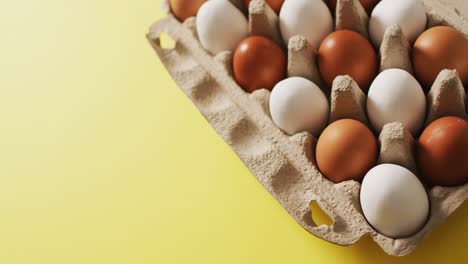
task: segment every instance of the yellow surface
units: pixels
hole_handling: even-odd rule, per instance
[[[0,263],[51,264],[100,263],[374,263],[420,263],[460,263],[467,258],[468,208],[466,204],[426,240],[415,253],[404,259],[389,258],[368,238],[352,247],[340,247],[321,241],[302,230],[256,181],[237,157],[217,135],[173,82],[144,38],[148,26],[163,15],[156,0],[86,0],[74,1],[52,0],[3,1],[0,11]]]

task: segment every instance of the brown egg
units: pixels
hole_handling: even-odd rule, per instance
[[[370,15],[375,6],[378,4],[379,0],[360,0],[360,2],[366,11],[368,15]],[[337,2],[337,0],[325,0],[332,12],[334,13],[336,8]]]
[[[444,26],[438,26],[425,31],[415,42],[413,50],[413,63],[416,76],[426,90],[429,90],[439,73],[445,69],[456,69],[466,89],[468,86],[468,38],[462,33],[450,27]]]
[[[331,124],[323,131],[317,143],[316,150],[316,160],[319,169],[326,178],[335,183],[351,180],[361,181],[367,172],[376,164],[378,148],[377,141],[372,132],[363,124],[355,120],[349,119],[342,119]]]
[[[201,5],[207,1],[208,0],[169,0],[169,4],[172,12],[177,19],[183,22],[184,21],[188,18],[191,17],[196,16],[197,13]]]
[[[457,186],[468,182],[468,122],[460,118],[454,117],[444,117],[432,122],[424,131],[419,139],[417,153],[418,164],[423,178],[433,185],[444,186]]]
[[[327,85],[331,87],[335,78],[340,75],[349,75],[355,80],[364,93],[366,93],[376,74],[378,69],[378,60],[377,55],[372,45],[366,38],[355,32],[347,30],[341,30],[332,33],[326,37],[319,47],[318,58],[319,69],[322,76]]]
[[[266,3],[278,14],[279,14],[281,8],[284,2],[284,0],[265,0]],[[252,0],[244,0],[244,2],[247,8],[248,8],[251,1]]]
[[[285,52],[274,42],[266,38],[259,36],[252,36],[242,41],[235,50],[233,57],[233,68],[235,80],[246,92],[251,92],[263,88],[270,90],[279,82],[285,78],[287,63]]]

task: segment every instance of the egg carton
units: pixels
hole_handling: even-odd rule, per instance
[[[181,23],[171,15],[166,5],[168,16],[152,25],[147,37],[163,63],[173,78],[217,132],[231,147],[258,180],[296,221],[308,232],[327,241],[340,245],[351,245],[367,234],[389,255],[402,256],[411,253],[422,240],[460,206],[468,197],[468,184],[457,187],[433,187],[428,190],[431,207],[430,216],[423,229],[410,237],[399,239],[390,238],[376,232],[368,223],[362,213],[359,200],[360,182],[348,181],[335,184],[326,179],[317,169],[314,159],[314,149],[317,139],[308,132],[299,133],[292,136],[286,135],[272,121],[268,108],[270,91],[262,89],[250,94],[243,91],[234,80],[231,66],[232,52],[226,51],[213,56],[202,48],[197,37],[195,17]],[[295,35],[288,44],[288,76],[301,76],[318,84],[328,96],[330,103],[330,123],[338,119],[352,118],[369,125],[365,109],[366,96],[350,76],[340,76],[335,79],[331,90],[325,87],[321,78],[312,52],[304,37]],[[428,109],[426,124],[442,116],[452,115],[467,119],[468,98],[456,70],[443,70],[427,95]],[[391,163],[403,166],[418,175],[414,154],[415,141],[411,134],[399,122],[386,125],[379,136],[380,150],[378,164]],[[391,68],[399,68],[413,73],[407,42],[398,25],[387,29],[380,51],[380,71]],[[284,47],[278,28],[278,17],[263,0],[253,0],[247,12],[241,0],[230,1],[249,15],[250,34],[266,36]],[[428,27],[443,25],[451,26],[468,35],[468,23],[460,11],[448,3],[435,0],[421,0],[428,13]],[[336,29],[346,29],[355,31],[367,37],[368,17],[358,0],[339,0],[336,13]],[[331,226],[316,224],[313,220],[310,204],[315,201],[334,222]],[[168,35],[176,42],[173,48],[164,48],[160,40],[161,32]]]

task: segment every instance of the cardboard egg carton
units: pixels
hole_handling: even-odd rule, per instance
[[[324,178],[315,166],[314,151],[316,140],[308,131],[291,136],[282,132],[271,120],[268,107],[270,91],[262,89],[250,94],[243,91],[233,79],[231,64],[232,52],[227,51],[213,56],[202,48],[197,38],[195,18],[190,18],[181,24],[170,14],[150,28],[148,39],[171,75],[183,91],[193,102],[218,133],[231,147],[258,180],[301,226],[312,234],[330,242],[341,245],[351,245],[368,234],[390,255],[402,256],[411,252],[435,227],[441,223],[468,198],[468,184],[450,188],[436,186],[428,190],[431,207],[430,217],[422,230],[410,237],[402,239],[393,239],[377,233],[366,221],[361,211],[359,199],[360,182],[348,181],[335,184]],[[304,37],[296,36],[291,39],[288,46],[288,76],[299,76],[307,78],[320,86],[330,99],[330,123],[338,119],[352,118],[368,124],[365,107],[366,96],[350,76],[340,76],[335,79],[331,90],[324,86],[313,53]],[[467,96],[456,71],[444,70],[440,74],[427,96],[428,108],[427,123],[440,117],[450,115],[467,119]],[[380,147],[378,163],[392,163],[404,166],[418,175],[415,159],[415,138],[399,123],[386,124],[378,138]],[[407,43],[400,27],[394,26],[387,29],[380,51],[380,70],[398,68],[413,72]],[[462,11],[453,7],[454,1],[422,0],[428,15],[429,27],[440,25],[449,25],[468,35],[468,23],[461,12],[468,16],[468,6]],[[251,34],[265,36],[284,46],[278,27],[278,16],[261,0],[253,0],[248,11]],[[358,0],[340,0],[337,7],[336,20],[336,29],[350,29],[368,37],[368,17]],[[334,220],[332,226],[316,225],[312,219],[310,205],[315,200],[322,210]],[[175,41],[175,47],[168,49],[163,48],[160,42],[160,35],[164,32]],[[241,0],[230,1],[247,13]]]

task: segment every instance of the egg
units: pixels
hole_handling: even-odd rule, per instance
[[[271,94],[269,103],[271,116],[274,123],[282,130],[289,135],[293,135],[300,132],[307,131],[311,132],[314,136],[318,136],[325,126],[327,122],[329,113],[329,104],[325,95],[316,84],[302,77],[291,77],[280,82],[275,86]]]
[[[188,18],[191,17],[196,16],[197,13],[201,5],[207,1],[208,0],[169,0],[169,5],[172,12],[177,19],[183,22],[184,21]]]
[[[332,182],[337,183],[349,180],[361,181],[367,172],[376,164],[378,148],[377,141],[372,132],[363,124],[358,121],[350,119],[343,119],[335,122],[330,125],[323,131],[318,140],[316,147],[316,160],[318,168],[324,176]]]
[[[413,50],[413,63],[416,76],[427,90],[429,90],[439,73],[445,69],[456,69],[465,88],[465,90],[468,86],[468,39],[464,34],[457,30],[446,26],[438,26],[425,31],[415,42]]]
[[[278,15],[284,2],[284,0],[265,0],[266,4],[267,3]],[[246,7],[249,7],[249,5],[252,0],[244,0]]]
[[[223,51],[233,51],[239,43],[248,36],[249,32],[247,19],[242,12],[238,9],[228,0],[209,0],[202,5],[197,13],[196,26],[200,42],[204,49],[205,49],[214,55]]]
[[[372,40],[376,47],[380,47],[386,29],[393,25],[399,25],[410,43],[414,43],[417,37],[425,30],[427,22],[427,17],[426,12],[419,0],[381,0],[374,9],[371,15],[369,23],[369,32]]]
[[[375,79],[371,85],[368,93],[367,102],[367,111],[370,122],[376,131],[380,133],[384,125],[393,122],[400,122],[415,136],[420,130],[424,121],[426,113],[426,99],[422,88],[416,79],[406,71],[398,69],[389,69],[380,73]]]
[[[334,24],[332,16],[326,4],[321,0],[285,0],[280,12],[279,19],[279,25],[281,34],[286,45],[287,46],[291,38],[297,35],[301,35],[305,37],[309,43],[314,49],[318,49],[321,42],[327,35],[333,31]]]
[[[360,0],[360,2],[363,7],[367,13],[369,16],[376,5],[379,1],[377,0]],[[326,0],[332,12],[335,12],[336,6],[338,1],[336,0]]]
[[[454,117],[443,117],[433,122],[424,130],[419,139],[417,149],[417,159],[419,167],[422,173],[423,178],[433,185],[446,186],[457,186],[468,182],[468,122],[460,118]]]
[[[378,59],[377,54],[372,45],[369,41],[358,33],[348,30],[340,30],[328,35],[321,44],[318,53],[318,63],[320,72],[327,85],[331,87],[334,80],[338,75],[348,75],[352,77],[363,91],[366,93],[372,81],[377,73],[378,67]]]
[[[360,195],[360,201],[362,210],[365,217],[371,226],[379,233],[385,236],[396,239],[409,237],[421,230],[428,218],[430,209],[428,196],[423,185],[413,173],[404,167],[392,164],[381,164],[371,169],[365,176],[361,186]]]
[[[252,36],[242,41],[236,49],[233,56],[233,67],[234,77],[238,84],[247,92],[252,92],[256,90],[264,88],[270,90],[279,82],[285,78],[287,65],[286,53],[274,42],[264,37],[258,36]]]

